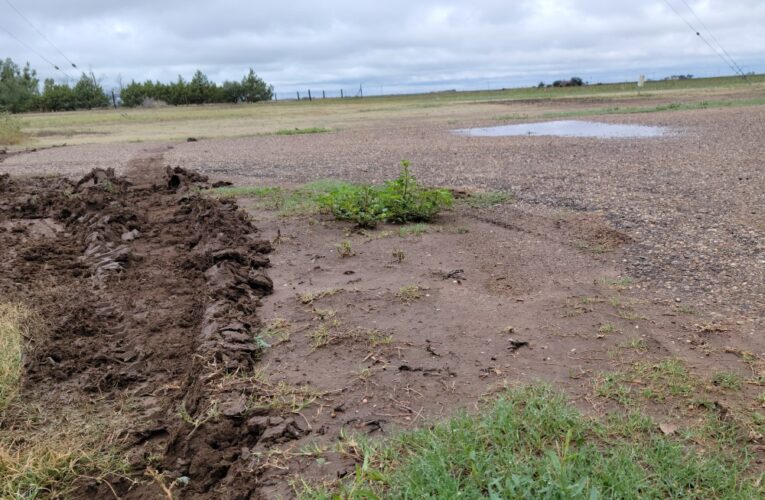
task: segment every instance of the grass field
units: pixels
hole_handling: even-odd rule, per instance
[[[23,131],[29,135],[17,148],[69,144],[164,141],[182,140],[188,137],[202,138],[237,137],[255,135],[294,134],[295,130],[321,132],[371,126],[389,121],[425,120],[438,124],[447,124],[456,120],[550,118],[560,116],[585,116],[625,112],[645,112],[731,105],[751,105],[765,102],[765,76],[759,75],[746,79],[728,77],[649,82],[640,91],[634,83],[609,84],[562,88],[522,88],[501,90],[399,95],[344,99],[325,99],[271,102],[246,105],[216,105],[84,111],[57,113],[35,113],[20,116]],[[501,103],[503,107],[499,113],[496,105]]]

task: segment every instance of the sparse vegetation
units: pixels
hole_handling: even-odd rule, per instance
[[[515,196],[511,193],[506,191],[490,191],[486,192],[481,192],[471,193],[461,201],[472,208],[485,208],[512,202],[515,200]]]
[[[257,337],[264,338],[275,338],[277,341],[282,342],[289,340],[290,336],[290,324],[286,319],[280,318],[274,318],[266,323],[260,330]]]
[[[717,386],[726,389],[734,390],[738,390],[742,389],[743,385],[743,378],[739,375],[735,373],[731,372],[718,372],[713,375],[712,379],[712,383]]]
[[[325,133],[330,132],[330,129],[325,128],[321,127],[311,127],[307,128],[281,129],[274,133],[277,135],[286,136],[295,135],[312,134]]]
[[[396,292],[396,296],[404,303],[410,303],[422,297],[422,290],[419,286],[415,285],[408,285],[402,287]]]
[[[403,249],[399,248],[395,248],[392,252],[392,255],[394,262],[399,263],[399,264],[403,262],[405,258],[405,253]]]
[[[321,290],[313,292],[306,292],[298,294],[298,298],[302,304],[312,304],[314,301],[337,294],[344,290],[337,288],[333,288],[331,289]]]
[[[427,233],[429,226],[426,224],[420,223],[415,224],[410,224],[403,226],[399,228],[398,233],[400,237],[414,236],[418,236]]]
[[[22,131],[20,121],[6,112],[0,112],[0,145],[13,145],[18,144],[23,141],[25,135]]]
[[[748,456],[734,447],[727,448],[726,435],[709,437],[719,445],[702,450],[693,446],[693,442],[661,435],[650,418],[639,413],[631,413],[627,417],[595,419],[585,417],[566,402],[563,396],[544,386],[512,389],[477,415],[461,414],[447,421],[421,430],[404,433],[387,443],[373,442],[359,438],[347,438],[343,451],[359,461],[352,478],[329,489],[312,487],[304,482],[299,492],[303,498],[484,498],[663,498],[677,496],[696,498],[752,498],[761,495],[759,483],[746,477]]]

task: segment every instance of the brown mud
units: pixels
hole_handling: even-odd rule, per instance
[[[270,245],[234,203],[203,198],[193,191],[208,185],[205,178],[177,168],[163,171],[155,161],[145,160],[143,175],[132,178],[116,177],[111,170],[95,170],[77,182],[61,178],[10,179],[7,175],[0,178],[0,246],[5,251],[0,270],[0,292],[4,297],[21,300],[33,307],[46,321],[44,337],[36,339],[26,358],[22,401],[47,408],[50,415],[100,400],[101,415],[92,416],[109,420],[114,405],[127,400],[127,427],[121,430],[120,446],[129,451],[131,466],[136,472],[157,466],[168,485],[181,476],[184,497],[246,498],[257,492],[259,477],[250,472],[246,448],[256,446],[268,428],[267,421],[248,426],[244,415],[253,416],[248,402],[256,387],[237,383],[232,374],[251,372],[263,349],[252,340],[260,324],[257,312],[261,297],[271,292],[272,284],[264,269],[268,266]],[[116,478],[110,485],[84,481],[77,485],[77,497],[111,497],[112,491],[123,498],[153,498],[162,494],[158,484]],[[12,431],[16,423],[7,419],[1,424]]]

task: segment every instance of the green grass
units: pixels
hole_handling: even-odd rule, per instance
[[[304,483],[297,489],[302,498],[399,499],[432,498],[541,498],[551,499],[648,498],[756,498],[764,492],[747,474],[749,455],[730,444],[730,436],[718,421],[707,433],[715,438],[714,445],[702,448],[694,446],[694,441],[662,435],[649,417],[639,413],[609,416],[599,419],[586,417],[567,403],[564,397],[544,385],[513,389],[475,415],[465,413],[424,429],[401,434],[386,443],[347,438],[344,451],[357,459],[359,464],[351,478],[339,484],[316,488]]]
[[[408,224],[403,226],[399,228],[398,233],[400,237],[414,236],[418,236],[427,233],[429,228],[428,224],[422,223],[417,223],[413,224]]]
[[[328,179],[323,179],[303,185],[294,189],[278,187],[250,186],[232,186],[216,188],[205,191],[208,195],[224,198],[251,198],[256,200],[256,207],[261,209],[278,211],[282,216],[309,215],[320,211],[319,197],[328,193],[351,186],[349,183]]]
[[[326,133],[331,131],[330,129],[321,127],[311,127],[307,128],[282,129],[275,132],[275,135],[287,136],[292,135],[315,134],[320,133]]]
[[[718,372],[713,375],[712,379],[712,383],[717,386],[727,389],[734,390],[741,390],[743,387],[743,378],[739,375],[735,373],[731,372]]]
[[[461,201],[463,203],[473,208],[485,208],[497,205],[513,202],[515,198],[514,194],[506,191],[488,191],[490,192],[472,193]]]

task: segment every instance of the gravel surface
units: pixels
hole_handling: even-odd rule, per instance
[[[391,122],[322,134],[290,136],[265,136],[175,144],[172,148],[157,144],[69,147],[10,157],[0,164],[0,172],[21,173],[43,172],[76,175],[96,166],[126,166],[133,157],[164,151],[165,162],[248,183],[300,182],[327,177],[378,182],[396,175],[399,159],[411,159],[416,175],[427,184],[513,190],[523,203],[604,212],[614,226],[635,239],[627,250],[626,264],[629,273],[663,296],[734,317],[762,324],[765,320],[765,143],[765,106],[588,118],[597,121],[669,126],[677,132],[669,137],[644,139],[603,139],[532,137],[463,137],[451,134],[447,128],[421,122]],[[452,128],[497,125],[485,120],[455,122]]]

